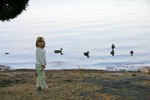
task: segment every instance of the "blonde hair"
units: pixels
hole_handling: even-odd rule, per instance
[[[45,46],[45,41],[44,37],[37,37],[36,42],[36,47],[40,47],[38,46],[38,42],[44,42],[43,49]]]

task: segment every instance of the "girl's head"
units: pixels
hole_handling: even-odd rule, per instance
[[[45,39],[42,37],[37,37],[36,42],[36,47],[43,48],[45,47]]]

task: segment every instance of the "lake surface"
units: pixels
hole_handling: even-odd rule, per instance
[[[20,68],[34,68],[35,60],[35,42],[37,37],[41,36],[45,37],[46,42],[47,60],[47,69],[75,69],[79,68],[96,69],[108,69],[113,70],[118,69],[135,70],[140,67],[150,65],[150,13],[150,0],[30,0],[26,9],[26,11],[24,11],[14,19],[8,21],[0,22],[0,64],[10,66],[15,69]],[[64,55],[54,54],[54,50],[64,48]],[[111,45],[115,43],[115,57],[111,56]],[[90,50],[90,58],[85,57],[82,53]],[[130,52],[132,49],[134,52],[134,56],[130,56]],[[11,54],[6,55],[5,52],[9,52]]]

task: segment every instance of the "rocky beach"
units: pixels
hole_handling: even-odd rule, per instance
[[[56,100],[150,100],[150,76],[149,72],[145,71],[145,69],[137,71],[113,71],[95,70],[81,69],[59,70],[45,70],[46,76],[46,81],[49,88],[48,90],[42,92],[41,95],[37,94],[37,91],[35,87],[36,80],[35,71],[34,69],[20,69],[12,70],[8,69],[0,72],[0,99],[3,100]]]

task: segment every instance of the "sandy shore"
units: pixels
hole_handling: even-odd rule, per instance
[[[145,73],[133,71],[132,72],[128,71],[114,71],[92,70],[85,70],[81,69],[77,70],[47,70],[45,71],[46,75],[46,81],[49,87],[49,89],[40,95],[38,94],[37,93],[35,86],[36,81],[35,70],[31,69],[32,70],[26,69],[14,70],[4,71],[0,73],[0,100],[39,100],[91,100],[150,100],[150,75],[149,73]]]

